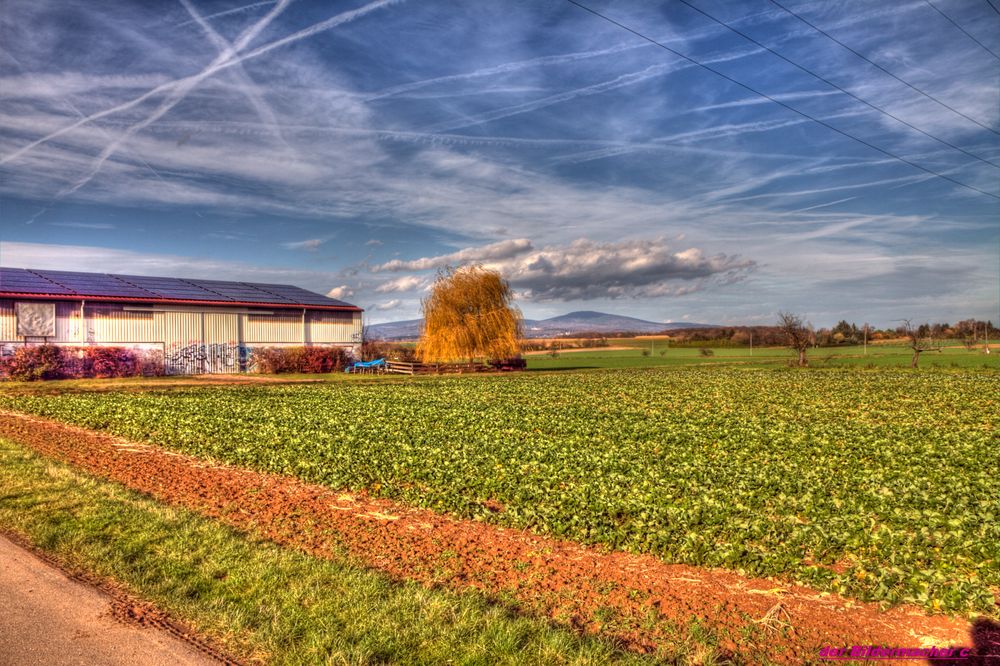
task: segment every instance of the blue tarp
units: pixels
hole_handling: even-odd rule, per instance
[[[345,368],[345,372],[350,373],[357,369],[381,367],[386,365],[386,360],[383,358],[365,362],[359,361]]]

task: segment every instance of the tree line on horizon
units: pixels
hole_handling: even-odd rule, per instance
[[[780,324],[772,325],[737,326],[719,326],[676,329],[666,329],[657,333],[631,331],[609,332],[581,332],[561,335],[553,337],[586,339],[593,338],[615,339],[655,335],[669,336],[672,344],[722,343],[728,346],[749,346],[751,339],[754,346],[784,346],[787,341],[786,333]],[[842,320],[832,327],[815,329],[804,323],[813,338],[812,346],[826,347],[857,344],[900,339],[908,336],[905,322],[895,327],[878,328],[869,326],[861,325]],[[946,322],[936,323],[924,323],[915,327],[919,337],[941,340],[958,340],[975,345],[985,342],[989,336],[997,336],[997,327],[990,321],[968,319],[952,324]]]

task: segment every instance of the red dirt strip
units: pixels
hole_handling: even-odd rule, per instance
[[[877,645],[909,647],[969,645],[970,624],[964,619],[928,615],[915,608],[899,607],[883,612],[877,605],[854,601],[792,584],[744,577],[732,572],[668,564],[651,556],[605,551],[528,532],[448,517],[355,493],[338,492],[291,478],[221,465],[40,418],[0,411],[0,435],[156,498],[216,518],[232,526],[321,557],[338,553],[399,579],[410,579],[455,589],[478,588],[493,597],[515,602],[521,610],[591,633],[612,637],[631,650],[649,651],[686,642],[687,627],[695,620],[723,637],[721,648],[733,655],[753,645],[772,660],[789,663],[816,662],[820,646]]]

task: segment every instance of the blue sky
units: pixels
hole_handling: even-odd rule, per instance
[[[416,317],[427,286],[441,266],[477,261],[500,269],[512,282],[526,316],[544,317],[576,309],[595,309],[666,321],[771,323],[777,310],[794,310],[820,326],[845,318],[885,325],[898,318],[950,320],[974,316],[999,320],[1000,200],[927,174],[787,110],[561,0],[358,2],[68,2],[64,0],[6,0],[0,7],[0,263],[12,266],[289,282],[365,306],[372,322]],[[769,0],[690,0],[698,8],[903,120],[982,159],[964,154],[852,99],[677,1],[591,1],[583,3],[776,99],[898,156],[1000,197],[1000,164],[1000,16],[984,0],[781,2],[792,11],[944,105],[878,70]],[[935,6],[983,43],[965,36]]]

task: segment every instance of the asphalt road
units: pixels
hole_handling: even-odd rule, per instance
[[[172,665],[199,666],[219,663],[161,629],[124,624],[111,616],[112,600],[99,590],[72,579],[26,550],[0,535],[0,666],[124,665],[137,666]]]

